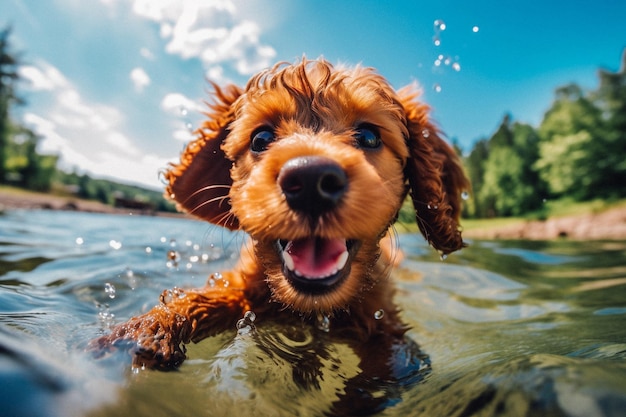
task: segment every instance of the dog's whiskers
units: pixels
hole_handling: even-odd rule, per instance
[[[203,207],[209,204],[213,203],[217,201],[220,201],[220,205],[221,205],[223,201],[228,199],[228,193],[227,195],[219,196],[205,201],[199,204],[189,211],[192,215]],[[230,215],[231,213],[230,212],[226,213],[226,214]]]
[[[229,190],[230,190],[231,186],[229,185],[223,184],[225,185],[211,185],[203,187],[197,190],[190,195],[183,201],[180,203],[183,204],[183,205],[188,202],[194,197],[195,197],[199,194],[210,190],[222,188]],[[228,192],[223,196],[219,198],[222,198],[228,196]]]

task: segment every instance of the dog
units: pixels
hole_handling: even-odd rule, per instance
[[[245,87],[213,85],[214,95],[206,120],[181,155],[180,161],[165,169],[166,195],[177,203],[179,209],[227,229],[245,231],[249,237],[236,268],[221,274],[228,287],[212,285],[197,289],[180,290],[177,297],[161,297],[161,303],[148,312],[113,328],[111,333],[98,338],[94,344],[102,349],[130,340],[136,365],[162,369],[177,368],[185,358],[184,345],[234,328],[248,310],[256,313],[256,326],[264,320],[292,320],[304,326],[317,326],[325,320],[326,329],[350,342],[360,357],[363,374],[375,378],[402,378],[409,363],[405,356],[395,361],[399,346],[408,346],[412,352],[419,352],[404,334],[408,331],[393,300],[394,290],[389,273],[401,254],[388,235],[409,192],[419,229],[431,246],[444,255],[465,247],[459,224],[463,190],[470,188],[459,159],[430,119],[428,106],[418,101],[419,91],[412,85],[396,91],[373,69],[361,66],[337,68],[324,59],[310,60],[304,58],[292,64],[281,63],[252,77]]]

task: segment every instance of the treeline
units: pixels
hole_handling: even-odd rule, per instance
[[[16,93],[16,86],[19,81],[19,57],[11,51],[9,42],[10,28],[6,28],[0,31],[0,183],[42,192],[54,192],[73,195],[80,198],[99,201],[106,204],[137,208],[153,211],[175,211],[174,205],[164,199],[161,192],[149,190],[139,187],[121,184],[106,180],[92,178],[87,175],[75,173],[67,173],[57,169],[58,155],[43,155],[37,152],[38,143],[41,138],[31,130],[12,119],[10,113],[12,107],[26,104]]]
[[[585,91],[574,83],[558,88],[552,105],[537,128],[513,120],[509,114],[504,117],[498,129],[490,138],[479,140],[464,158],[464,163],[472,184],[472,198],[466,203],[465,212],[466,217],[482,218],[526,215],[533,212],[540,214],[546,200],[563,199],[582,201],[597,199],[612,200],[626,197],[626,50],[624,50],[620,70],[614,73],[602,69],[598,71],[599,87],[592,91]]]

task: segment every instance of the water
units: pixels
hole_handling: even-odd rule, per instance
[[[291,416],[320,416],[330,411],[330,404],[342,394],[343,382],[359,373],[358,360],[351,348],[333,339],[333,328],[320,316],[317,329],[282,323],[258,323],[254,311],[243,317],[232,331],[187,347],[189,358],[177,372],[158,372],[131,368],[129,358],[118,351],[97,360],[83,351],[87,342],[112,326],[155,305],[165,288],[173,290],[163,296],[176,296],[180,288],[204,285],[210,275],[212,285],[227,285],[219,272],[232,267],[244,237],[203,223],[178,219],[41,211],[9,211],[0,216],[0,416],[9,416]],[[396,298],[412,328],[410,335],[430,355],[431,369],[422,381],[403,391],[385,381],[377,381],[374,394],[389,401],[381,416],[626,416],[626,242],[471,242],[471,246],[443,261],[418,235],[399,235],[406,259],[395,275],[399,290]],[[384,310],[373,313],[382,319]]]

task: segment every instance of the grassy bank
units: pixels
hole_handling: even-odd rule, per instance
[[[542,220],[574,216],[582,216],[592,214],[598,214],[614,208],[626,208],[626,199],[612,201],[602,200],[594,200],[586,202],[576,202],[566,199],[561,200],[547,201],[542,210],[530,213],[522,217],[495,218],[487,219],[462,219],[462,223],[464,231],[469,231],[491,229],[496,229],[523,224],[528,221],[537,220]]]

